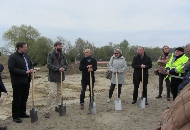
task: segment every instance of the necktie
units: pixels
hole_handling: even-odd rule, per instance
[[[25,63],[27,70],[29,70],[28,63],[26,59],[24,54],[23,53],[23,57],[25,61]],[[28,76],[29,76],[29,75],[28,74]]]

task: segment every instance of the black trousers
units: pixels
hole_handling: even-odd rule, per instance
[[[173,96],[173,102],[177,96],[178,91],[178,87],[183,81],[183,79],[176,78],[172,78],[171,81],[170,85],[172,94]]]
[[[111,84],[109,91],[109,98],[111,98],[114,90],[115,89],[115,85],[117,84]],[[118,98],[120,98],[121,90],[122,84],[118,84]]]
[[[80,97],[80,104],[83,104],[84,103],[85,95],[86,88],[88,84],[82,82],[81,85],[82,83],[82,87]],[[91,97],[91,93],[90,84],[89,87],[90,95],[89,93],[90,101],[91,102],[95,101],[94,100],[94,93],[92,89],[92,100]],[[94,83],[92,83],[92,87],[94,90]]]
[[[12,86],[13,90],[13,94],[12,109],[12,115],[13,119],[16,118],[20,117],[22,115],[26,114],[26,103],[28,99],[29,91],[30,87],[30,83],[26,84],[28,85],[14,85]]]
[[[163,82],[166,75],[167,74],[163,74],[159,73],[159,95],[161,96],[162,95],[163,87]],[[166,78],[165,80],[167,91],[167,96],[169,99],[170,95],[170,82],[169,78]]]
[[[139,85],[134,85],[133,97],[133,101],[137,101],[138,93],[138,91]],[[146,98],[146,103],[147,101],[147,84],[143,84],[143,89],[141,97]]]

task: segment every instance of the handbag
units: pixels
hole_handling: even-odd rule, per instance
[[[105,76],[106,78],[111,80],[112,76],[112,71],[111,70],[107,70],[105,74]],[[113,58],[110,60],[112,60],[111,62],[113,65]]]
[[[112,76],[112,71],[108,70],[107,70],[105,74],[105,76],[106,78],[111,80]]]
[[[157,70],[155,70],[154,73],[155,75],[159,75],[159,71]]]

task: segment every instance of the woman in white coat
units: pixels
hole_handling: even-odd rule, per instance
[[[118,76],[118,98],[120,98],[122,84],[126,83],[125,82],[124,75],[126,73],[124,73],[127,66],[126,63],[125,59],[122,55],[122,51],[120,49],[116,49],[114,50],[114,54],[110,59],[109,64],[109,68],[112,72],[111,84],[110,87],[109,92],[109,96],[107,102],[110,102],[111,100],[112,95],[116,85],[116,72]]]

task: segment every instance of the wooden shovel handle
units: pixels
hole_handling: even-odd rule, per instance
[[[93,98],[92,94],[93,96],[92,91],[93,93],[92,88],[93,90],[92,85],[92,75],[90,70],[90,85],[91,97],[91,103],[92,101],[92,96]]]
[[[142,70],[142,82],[141,80],[142,86],[142,92],[143,90],[143,67]]]
[[[34,70],[32,73],[32,104],[34,108]]]
[[[62,72],[60,72],[61,75],[60,78],[61,76],[60,81],[61,93],[61,99],[63,99],[62,88]]]
[[[117,95],[117,100],[118,98],[118,92],[119,94],[118,85],[118,75],[116,71],[116,83]]]

